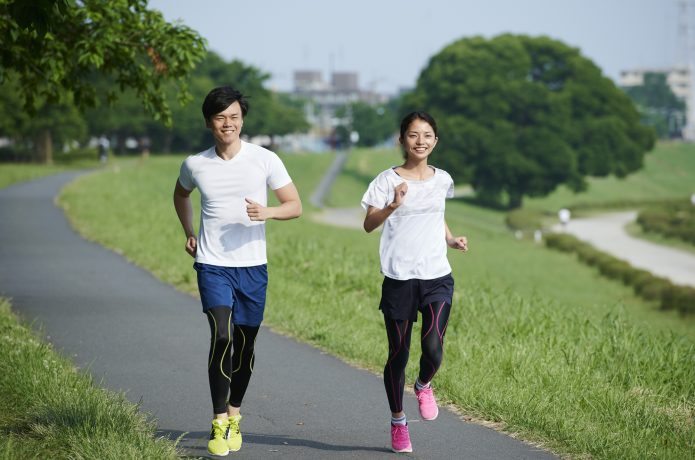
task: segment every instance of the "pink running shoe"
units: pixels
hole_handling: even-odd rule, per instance
[[[391,425],[391,431],[392,451],[398,453],[412,452],[412,445],[411,445],[408,427],[407,425]]]
[[[438,414],[438,409],[436,401],[431,386],[420,390],[415,389],[415,394],[418,400],[420,413],[423,419],[431,421],[437,418]]]

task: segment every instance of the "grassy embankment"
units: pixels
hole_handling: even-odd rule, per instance
[[[72,364],[39,339],[34,332],[20,322],[10,311],[9,301],[0,298],[0,398],[0,457],[7,459],[121,459],[125,458],[172,459],[178,457],[172,441],[155,438],[155,424],[139,413],[137,406],[127,401],[124,396],[98,388],[89,375],[75,370]]]
[[[687,458],[695,447],[695,365],[695,322],[657,311],[620,284],[605,279],[572,257],[511,237],[504,225],[504,213],[476,208],[456,200],[447,206],[447,220],[453,231],[468,235],[472,250],[467,254],[450,253],[457,285],[455,305],[448,330],[445,363],[435,382],[439,397],[473,416],[500,423],[505,429],[569,455],[602,458]],[[379,298],[378,235],[325,226],[311,221],[308,197],[333,158],[326,155],[296,155],[283,157],[305,201],[305,217],[295,221],[269,223],[270,287],[266,323],[379,373],[386,353],[386,342],[377,303]],[[88,237],[109,246],[184,291],[195,292],[195,281],[188,256],[183,252],[183,235],[171,205],[171,192],[182,157],[152,157],[149,163],[83,177],[66,189],[61,199],[76,227]],[[329,204],[356,206],[367,183],[378,171],[400,161],[396,151],[370,152],[353,153],[346,174],[339,180]],[[414,379],[417,363],[416,352],[407,371],[410,383]],[[389,414],[384,397],[384,416]]]

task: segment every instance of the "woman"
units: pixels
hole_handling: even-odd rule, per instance
[[[428,159],[438,141],[436,121],[426,112],[412,112],[401,121],[399,141],[402,147],[405,160],[402,165],[382,172],[372,181],[362,200],[362,205],[367,211],[363,228],[369,233],[384,223],[380,244],[381,271],[384,276],[380,308],[383,314],[389,345],[388,359],[384,369],[384,382],[391,412],[391,438],[393,452],[413,452],[403,405],[403,392],[405,381],[405,369],[408,361],[412,326],[420,311],[423,322],[421,340],[422,351],[419,374],[415,384],[415,391],[422,419],[434,420],[439,412],[430,383],[442,361],[444,339],[452,302],[454,283],[447,257],[447,246],[467,252],[467,237],[453,237],[444,219],[445,199],[453,197],[453,181],[449,174],[428,164]]]

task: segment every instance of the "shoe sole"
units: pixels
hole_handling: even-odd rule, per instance
[[[225,453],[224,454],[220,453],[213,453],[208,450],[208,453],[211,455],[216,456],[223,457],[228,455],[230,451],[229,450]]]
[[[439,413],[437,410],[437,413],[431,418],[427,418],[421,415],[423,419],[424,420],[428,421],[432,421],[436,419],[437,419]]]
[[[411,447],[399,450],[396,449],[392,447],[391,451],[392,450],[395,453],[410,453],[413,451]]]

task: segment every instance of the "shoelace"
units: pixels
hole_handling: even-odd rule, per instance
[[[394,425],[395,430],[394,431],[394,435],[399,441],[403,441],[408,437],[408,433],[407,426],[405,425]]]
[[[433,393],[431,389],[424,389],[420,391],[419,391],[417,395],[416,396],[419,401],[423,401],[429,403],[434,403],[434,398]]]
[[[212,423],[212,428],[211,435],[210,439],[213,439],[219,435],[220,437],[224,437],[225,433],[225,427],[219,424]]]

